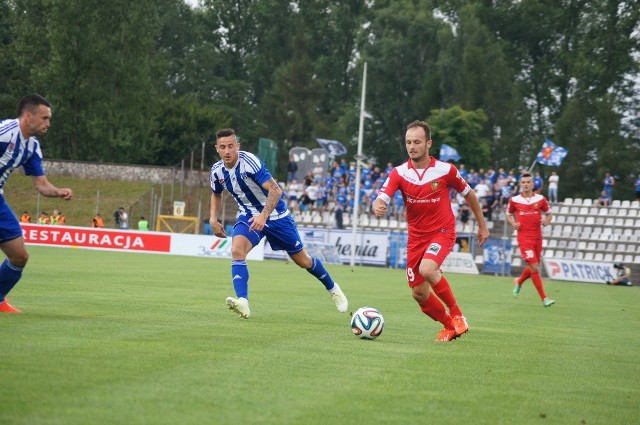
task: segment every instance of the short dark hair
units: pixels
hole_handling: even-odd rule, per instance
[[[37,94],[32,94],[23,97],[19,102],[17,106],[17,116],[20,116],[26,111],[34,112],[37,107],[41,105],[44,105],[50,108],[51,106],[49,102],[43,97]]]
[[[216,132],[216,140],[220,139],[221,138],[231,136],[236,134],[234,129],[230,128],[223,128],[225,129],[221,129]]]
[[[532,176],[529,172],[525,172],[521,174],[521,178],[528,177],[532,178]]]
[[[426,122],[418,120],[416,120],[407,125],[406,130],[408,130],[412,128],[419,127],[423,128],[424,131],[426,136],[426,139],[429,140],[431,139],[431,134],[429,126]]]

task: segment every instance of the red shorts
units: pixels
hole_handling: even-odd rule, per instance
[[[542,250],[542,238],[528,238],[522,240],[518,239],[519,247],[522,259],[528,264],[536,263],[540,263],[541,256]]]
[[[445,259],[453,249],[456,241],[456,236],[455,232],[437,232],[427,237],[408,241],[407,252],[407,266],[406,271],[408,284],[412,288],[422,284],[425,280],[419,272],[419,267],[422,259],[431,259],[441,266]]]

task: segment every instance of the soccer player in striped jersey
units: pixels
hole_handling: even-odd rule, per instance
[[[400,191],[404,201],[408,226],[407,261],[406,271],[408,283],[412,290],[413,297],[426,315],[445,326],[438,332],[436,342],[445,342],[454,339],[467,332],[469,328],[466,319],[458,305],[447,279],[440,271],[440,267],[455,245],[456,238],[455,221],[450,202],[450,188],[463,195],[478,223],[478,244],[482,246],[489,234],[478,200],[474,192],[452,164],[440,161],[428,155],[432,143],[430,130],[426,122],[414,121],[406,127],[405,142],[409,160],[391,171],[372,206],[373,211],[379,219],[388,212],[388,206],[396,191]]]
[[[25,246],[22,230],[16,217],[2,195],[2,189],[10,174],[17,168],[22,166],[26,175],[32,176],[32,182],[34,187],[41,195],[49,197],[59,197],[69,201],[73,195],[72,190],[68,188],[58,188],[49,182],[44,175],[42,164],[42,154],[37,136],[44,136],[50,127],[51,107],[48,101],[39,95],[29,95],[20,100],[18,106],[18,118],[0,121],[0,248],[7,257],[0,266],[0,312],[13,313],[19,313],[20,310],[10,305],[6,300],[6,296],[22,277],[22,272],[28,260],[28,253]]]
[[[542,233],[541,226],[548,226],[552,218],[549,205],[545,197],[533,192],[534,184],[531,174],[525,172],[521,177],[519,183],[521,191],[517,196],[512,197],[509,201],[506,217],[507,221],[517,230],[517,239],[522,259],[527,263],[520,277],[514,279],[515,284],[512,294],[517,298],[523,283],[530,277],[542,301],[544,308],[552,305],[556,302],[548,298],[545,293],[542,280],[539,273],[539,266],[542,250]]]
[[[309,255],[303,244],[294,221],[282,197],[282,191],[258,156],[241,150],[234,129],[222,129],[216,132],[216,149],[221,159],[212,166],[210,176],[212,193],[210,211],[210,222],[214,235],[221,238],[227,237],[224,227],[217,219],[217,215],[222,205],[222,193],[225,189],[233,196],[239,207],[239,215],[233,231],[231,275],[236,297],[227,297],[226,305],[244,319],[250,316],[248,289],[249,273],[246,261],[247,254],[265,237],[273,250],[284,250],[298,266],[305,269],[322,283],[331,296],[339,312],[346,312],[348,308],[348,301],[338,285],[331,277],[320,260]]]

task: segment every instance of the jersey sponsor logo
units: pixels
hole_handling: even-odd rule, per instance
[[[442,249],[441,245],[436,243],[431,243],[433,244],[430,244],[426,251],[427,255],[428,254],[438,255],[439,251]]]
[[[413,204],[432,203],[437,203],[441,200],[438,198],[423,199],[419,199],[408,197],[407,197],[407,203]]]

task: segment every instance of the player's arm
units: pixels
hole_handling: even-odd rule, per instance
[[[383,184],[376,199],[372,202],[371,209],[374,214],[377,218],[383,217],[388,211],[388,207],[391,201],[392,196],[399,190],[398,175],[396,170],[393,169]]]
[[[222,238],[226,238],[226,234],[225,230],[223,226],[217,219],[217,215],[221,208],[222,204],[222,193],[218,193],[212,192],[210,206],[210,217],[209,221],[213,232],[215,236]]]
[[[478,243],[481,247],[489,236],[489,232],[484,217],[482,213],[482,209],[477,198],[475,191],[469,190],[464,196],[467,203],[473,213],[478,224]]]
[[[250,229],[258,231],[262,231],[271,212],[273,212],[282,196],[282,191],[280,187],[272,177],[261,185],[263,188],[268,191],[267,198],[265,201],[264,206],[260,214],[251,218],[249,221],[251,222]]]
[[[32,183],[35,189],[42,195],[48,197],[58,197],[62,198],[66,200],[71,200],[73,196],[72,190],[68,188],[59,188],[49,182],[45,175],[39,176],[32,176]]]

